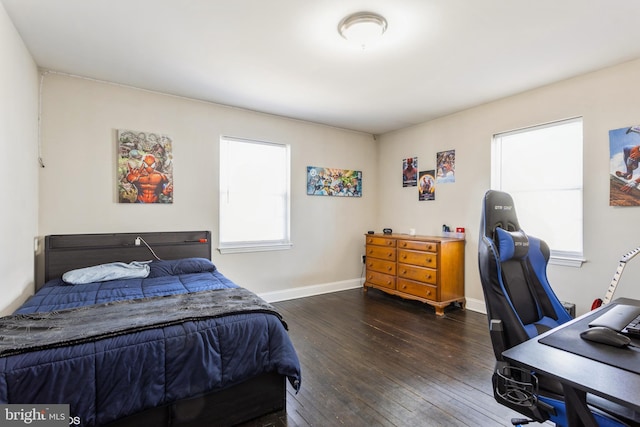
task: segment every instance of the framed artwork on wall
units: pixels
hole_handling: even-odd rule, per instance
[[[172,141],[170,137],[156,133],[119,129],[117,133],[118,155],[117,175],[118,203],[167,204],[173,203],[173,166]]]
[[[411,157],[403,159],[403,173],[402,177],[403,187],[413,187],[417,185],[418,171],[418,157]]]
[[[638,169],[640,161],[640,125],[610,130],[609,133],[610,157],[610,206],[640,206],[640,169]]]
[[[443,183],[455,183],[455,150],[446,150],[448,151],[438,152],[436,156],[437,173],[436,178],[438,184]]]
[[[307,195],[350,197],[361,197],[362,193],[362,172],[353,170],[307,166]]]
[[[428,201],[435,200],[436,181],[435,176],[435,170],[430,170],[426,171],[420,171],[419,174],[418,197],[418,201]]]

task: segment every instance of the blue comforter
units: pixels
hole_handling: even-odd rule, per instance
[[[231,315],[187,322],[71,346],[36,351],[0,358],[0,403],[62,403],[70,405],[71,415],[80,417],[84,426],[100,425],[149,408],[169,404],[178,400],[220,390],[244,381],[263,372],[277,372],[287,377],[296,390],[300,387],[300,368],[297,356],[282,321],[268,312]],[[69,285],[59,280],[49,282],[18,310],[16,314],[61,310],[111,301],[237,287],[214,268],[208,271],[161,271],[143,279],[116,280],[82,285]]]
[[[218,270],[214,271],[133,279],[116,280],[86,284],[73,285],[67,284],[60,279],[55,279],[47,283],[33,296],[14,313],[23,314],[38,312],[58,310],[104,303],[109,301],[135,299],[156,296],[195,292],[208,290],[239,287],[221,274]]]

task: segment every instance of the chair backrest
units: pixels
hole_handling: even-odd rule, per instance
[[[483,200],[478,252],[479,268],[489,323],[498,321],[501,325],[501,337],[491,334],[496,359],[501,360],[503,351],[570,320],[570,316],[549,285],[546,272],[550,252],[548,246],[544,241],[526,234],[520,227],[512,198],[508,193],[490,190],[485,195]]]

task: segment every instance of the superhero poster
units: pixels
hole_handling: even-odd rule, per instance
[[[640,171],[638,168],[640,161],[640,126],[632,126],[609,131],[610,157],[610,206],[640,206]]]
[[[403,175],[402,177],[403,187],[414,187],[417,185],[418,171],[418,157],[412,157],[403,159]]]
[[[436,178],[438,184],[443,183],[455,183],[455,150],[447,150],[449,151],[438,152],[436,156],[437,174]]]
[[[117,130],[118,150],[118,167],[117,174],[119,203],[169,204],[173,203],[173,170],[172,141],[170,137],[155,133],[126,130]]]
[[[436,181],[435,176],[435,170],[430,170],[426,171],[419,171],[418,188],[418,201],[428,201],[435,200]]]
[[[362,171],[307,166],[307,195],[331,196],[348,197],[361,197],[362,193]]]

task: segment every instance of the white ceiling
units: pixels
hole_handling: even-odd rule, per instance
[[[38,65],[42,68],[162,92],[376,134],[381,134],[567,78],[640,57],[640,0],[151,0],[0,0]],[[350,47],[337,33],[337,24],[348,13],[365,10],[385,15],[389,26],[382,46],[364,51]]]

